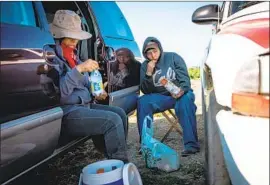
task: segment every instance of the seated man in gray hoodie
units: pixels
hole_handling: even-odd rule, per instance
[[[191,84],[186,65],[183,59],[178,54],[171,52],[163,52],[162,46],[158,39],[149,36],[145,41],[143,47],[143,54],[146,59],[141,66],[140,79],[140,88],[144,95],[138,99],[137,110],[137,116],[139,133],[141,136],[142,127],[144,119],[147,115],[153,117],[153,114],[159,112],[174,108],[177,116],[183,129],[184,150],[182,152],[182,156],[186,156],[197,153],[200,149],[197,135],[196,110],[197,108],[194,102],[195,98],[193,91],[191,88]],[[166,88],[160,83],[160,79],[164,77],[182,90],[177,94],[172,94],[166,90]]]
[[[89,73],[99,68],[98,64],[96,61],[89,59],[83,62],[77,57],[76,48],[78,41],[91,38],[91,34],[82,30],[81,29],[81,21],[79,16],[75,12],[67,10],[58,10],[55,14],[53,22],[51,25],[51,32],[56,40],[56,57],[54,58],[55,68],[60,76],[55,75],[54,81],[58,81],[57,85],[59,86],[60,92],[60,103],[64,113],[62,124],[70,135],[77,136],[92,136],[94,143],[103,135],[105,143],[105,150],[101,148],[105,153],[106,156],[111,159],[118,159],[128,163],[126,139],[127,125],[127,117],[125,113],[121,108],[103,105],[99,105],[91,103],[91,91],[90,89],[91,79],[89,79]],[[101,95],[101,96],[106,97],[106,93]]]

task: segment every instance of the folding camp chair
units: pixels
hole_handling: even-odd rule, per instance
[[[182,136],[182,132],[180,128],[179,121],[175,114],[173,113],[171,109],[170,109],[168,110],[167,110],[163,112],[162,113],[163,116],[167,119],[170,124],[171,125],[169,129],[161,140],[161,142],[164,142],[165,138],[166,140],[169,135],[173,130],[174,128],[180,135],[181,136]],[[174,118],[170,118],[169,116],[170,115]]]

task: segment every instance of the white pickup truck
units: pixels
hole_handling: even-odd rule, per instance
[[[215,30],[212,37],[204,59],[201,65],[202,96],[203,102],[203,114],[205,123],[206,155],[207,181],[211,185],[225,185],[229,184],[240,185],[269,185],[269,53],[269,2],[249,1],[227,1],[223,3],[221,8],[217,5],[211,4],[199,8],[192,14],[192,22],[199,24],[211,24],[215,26]]]

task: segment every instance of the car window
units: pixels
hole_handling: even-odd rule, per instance
[[[263,1],[235,1],[231,2],[230,16],[231,15],[232,15],[238,12],[239,11],[251,6],[262,2]]]
[[[1,11],[0,12],[0,22],[3,23],[14,24],[19,25],[32,26],[36,27],[36,23],[33,5],[32,2],[26,1],[18,1],[14,2],[0,2]]]

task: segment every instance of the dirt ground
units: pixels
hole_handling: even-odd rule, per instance
[[[181,166],[178,171],[170,173],[161,172],[161,171],[147,169],[141,155],[138,154],[139,143],[138,138],[137,124],[135,116],[131,116],[129,119],[130,128],[128,138],[128,146],[130,161],[136,165],[140,173],[144,185],[205,185],[204,170],[204,138],[203,121],[201,113],[201,98],[200,81],[192,81],[192,86],[194,90],[196,98],[197,111],[198,135],[201,148],[201,152],[195,155],[183,158],[182,156],[180,159]],[[37,184],[42,185],[78,185],[79,175],[83,167],[90,163],[103,159],[103,156],[94,149],[92,141],[90,140],[63,156],[46,165],[44,165],[36,170],[28,174],[14,184],[27,185]],[[167,144],[178,152],[180,153],[183,149],[182,138],[175,130],[169,136],[165,142]],[[169,127],[167,121],[162,117],[155,117],[155,138],[160,139],[162,138]]]

